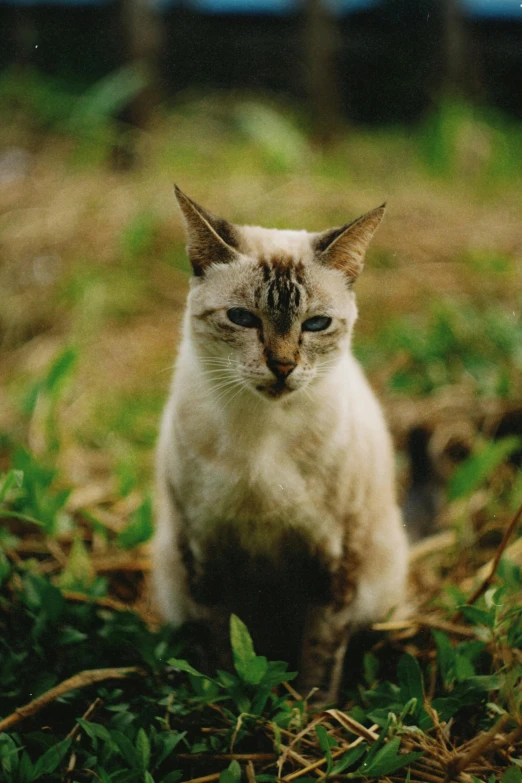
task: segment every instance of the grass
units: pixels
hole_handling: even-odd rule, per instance
[[[1,80],[0,167],[0,242],[2,246],[0,328],[0,769],[6,783],[98,780],[161,783],[204,779],[210,782],[340,779],[423,782],[522,781],[521,648],[522,560],[515,515],[522,502],[519,413],[521,409],[520,178],[516,167],[522,138],[518,127],[491,112],[447,101],[416,130],[349,128],[333,149],[316,150],[308,138],[306,117],[295,107],[256,97],[195,96],[159,113],[149,131],[133,131],[117,119],[119,96],[138,88],[137,76],[123,71],[82,96],[33,74]],[[181,225],[175,214],[172,183],[175,179],[200,202],[237,222],[317,229],[341,223],[388,198],[389,212],[358,285],[360,316],[354,346],[385,404],[398,445],[403,495],[411,475],[406,444],[412,427],[426,428],[433,467],[444,498],[441,539],[413,550],[411,578],[416,605],[410,622],[375,626],[354,646],[341,704],[317,713],[294,688],[285,664],[258,657],[239,618],[231,622],[234,671],[199,674],[195,629],[160,629],[150,600],[148,543],[152,532],[152,457],[161,407],[166,396],[188,279]],[[114,147],[129,147],[137,165],[126,171],[113,167]]]

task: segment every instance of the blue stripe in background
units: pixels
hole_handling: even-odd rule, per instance
[[[240,14],[283,15],[297,11],[302,5],[302,0],[183,0],[183,6],[208,14]],[[521,0],[459,0],[459,5],[466,16],[476,18],[505,19],[522,20]],[[379,6],[382,0],[324,0],[336,14],[342,15],[370,9]],[[30,6],[47,4],[76,6],[109,5],[114,0],[0,0],[0,3],[23,6]],[[181,0],[149,0],[158,10],[177,7]],[[411,0],[413,4],[417,0]]]

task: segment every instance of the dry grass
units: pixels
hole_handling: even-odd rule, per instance
[[[153,626],[156,620],[147,591],[149,564],[147,546],[122,553],[115,539],[140,504],[151,479],[153,448],[161,404],[166,397],[188,282],[183,259],[183,235],[172,192],[173,180],[208,208],[234,221],[319,230],[345,221],[387,199],[389,213],[369,255],[368,265],[358,285],[361,340],[378,339],[385,324],[407,313],[421,320],[436,299],[473,304],[480,308],[494,304],[520,318],[522,279],[522,191],[517,176],[494,184],[478,177],[473,156],[464,151],[452,177],[430,178],[415,157],[415,139],[403,135],[355,132],[328,154],[309,148],[299,164],[279,167],[205,107],[158,121],[156,127],[138,138],[139,166],[122,173],[105,166],[78,166],[71,162],[73,142],[56,136],[36,139],[12,128],[3,131],[5,149],[26,145],[26,165],[14,179],[0,183],[0,430],[13,442],[24,442],[40,458],[49,458],[48,408],[43,403],[29,412],[23,401],[63,349],[72,346],[77,354],[77,368],[62,391],[55,418],[61,446],[55,455],[63,484],[74,487],[66,505],[88,550],[90,575],[105,575],[109,581],[109,594],[99,604],[117,610],[132,608]],[[426,629],[441,628],[453,639],[476,638],[476,628],[451,619],[440,597],[449,583],[469,592],[488,577],[501,537],[514,512],[502,501],[513,477],[508,468],[489,489],[444,509],[440,520],[451,528],[431,546],[422,543],[412,556],[412,588],[416,617],[402,625],[377,628],[388,633],[387,645],[432,663],[436,655]],[[431,457],[442,482],[453,471],[452,450],[456,443],[471,447],[479,433],[492,435],[509,414],[521,412],[522,389],[508,400],[498,397],[480,398],[468,377],[425,398],[412,399],[390,394],[386,381],[403,357],[390,355],[371,375],[386,406],[397,445],[404,452],[411,428],[423,426],[430,435]],[[471,739],[453,735],[451,722],[440,726],[426,694],[437,728],[428,735],[397,728],[405,751],[423,750],[423,757],[411,765],[411,783],[471,782],[506,768],[522,751],[521,729],[503,719]],[[340,757],[362,740],[374,742],[378,734],[349,720],[344,712],[332,710],[316,715],[301,732],[284,734],[278,759],[252,754],[216,756],[217,768],[237,757],[249,781],[276,761],[283,781],[325,776],[326,761],[314,728],[322,724],[337,742],[332,755]],[[69,563],[73,534],[45,540],[22,522],[10,528],[22,541],[10,557],[21,562],[34,558],[40,573],[55,576]],[[514,561],[522,563],[520,542],[508,541],[508,552]],[[406,486],[410,469],[403,455],[401,477]],[[92,529],[90,514],[105,528],[104,536]],[[121,482],[131,473],[132,489],[122,494]],[[217,780],[220,773],[212,772],[191,782]],[[81,594],[69,591],[67,599],[81,602]],[[506,649],[495,650],[499,669]],[[404,780],[395,774],[384,781]]]

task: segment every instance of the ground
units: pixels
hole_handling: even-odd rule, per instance
[[[515,535],[522,496],[520,460],[522,425],[522,247],[519,127],[500,117],[449,100],[416,129],[347,129],[330,150],[316,149],[308,139],[305,121],[294,108],[264,101],[256,103],[257,126],[244,122],[246,101],[220,103],[219,96],[187,101],[160,113],[148,131],[138,131],[104,116],[97,132],[51,120],[26,97],[9,106],[0,129],[0,379],[1,638],[0,766],[8,783],[50,780],[154,781],[315,779],[321,776],[420,781],[521,781],[521,546]],[[197,674],[190,629],[178,634],[159,628],[148,586],[148,543],[152,530],[152,460],[160,412],[167,393],[188,282],[182,227],[172,190],[173,181],[209,209],[237,223],[319,230],[346,222],[387,200],[388,209],[357,287],[360,316],[353,345],[384,404],[397,447],[401,498],[434,536],[412,548],[413,619],[401,624],[385,623],[369,631],[340,705],[316,714],[294,690],[285,668],[256,657],[240,620],[231,631],[237,671],[210,679]],[[68,683],[78,672],[103,669],[98,682],[92,673]],[[257,130],[265,121],[271,129],[270,139]],[[437,508],[436,528],[425,509]]]

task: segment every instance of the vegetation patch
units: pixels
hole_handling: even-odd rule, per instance
[[[153,129],[138,132],[118,119],[119,95],[131,98],[140,88],[139,74],[124,69],[81,95],[34,74],[4,74],[2,81],[0,224],[0,329],[0,780],[4,783],[110,781],[116,783],[267,783],[329,779],[419,783],[522,783],[522,549],[520,545],[522,384],[520,264],[520,130],[502,117],[446,100],[417,130],[348,128],[331,149],[317,150],[301,116],[276,101],[208,96],[160,109]],[[231,618],[232,671],[207,672],[202,663],[200,630],[188,626],[176,632],[160,627],[151,605],[149,543],[152,532],[152,451],[162,402],[166,397],[187,281],[181,225],[176,223],[172,184],[176,180],[200,201],[240,222],[323,230],[388,199],[390,210],[357,288],[360,314],[354,345],[387,408],[399,449],[403,497],[413,488],[421,499],[439,497],[439,527],[411,550],[411,619],[377,624],[352,643],[341,703],[317,710],[311,694],[299,694],[287,665],[258,655],[240,618]],[[428,472],[419,476],[406,444],[416,427],[426,433]],[[123,146],[129,169],[120,169]]]

